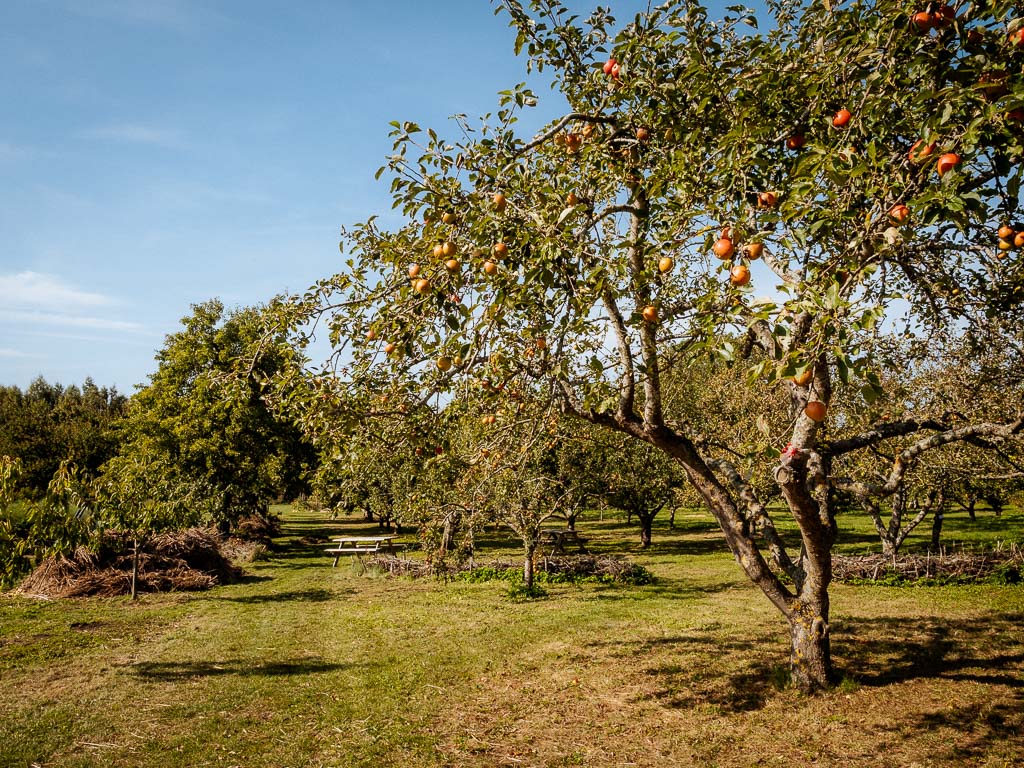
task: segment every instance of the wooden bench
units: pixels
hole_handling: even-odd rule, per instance
[[[362,555],[379,553],[383,548],[390,552],[393,551],[393,543],[394,535],[387,535],[383,536],[358,536],[334,537],[332,546],[323,552],[334,555],[332,567],[336,567],[342,554],[355,554],[365,572],[362,560]]]
[[[355,554],[360,561],[363,554],[379,552],[380,548],[379,543],[371,546],[342,547],[332,548],[324,550],[326,554],[334,554],[335,556],[332,567],[336,567],[340,559],[340,556],[344,554]]]
[[[565,553],[565,546],[568,544],[576,544],[580,553],[586,553],[585,543],[589,540],[580,536],[575,530],[565,529],[547,529],[541,531],[541,538],[542,544],[549,546],[548,556]]]

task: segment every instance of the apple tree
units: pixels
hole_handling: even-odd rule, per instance
[[[286,367],[303,365],[293,349],[281,336],[265,335],[260,312],[254,308],[227,310],[218,299],[195,305],[191,314],[182,319],[183,328],[166,338],[164,347],[157,354],[158,367],[147,385],[133,396],[122,430],[121,458],[127,461],[143,456],[149,468],[172,474],[182,486],[206,489],[210,517],[226,533],[241,517],[266,514],[269,502],[280,497],[293,497],[304,489],[305,474],[314,461],[311,447],[293,424],[271,412],[263,399],[266,379]]]
[[[717,20],[695,0],[667,1],[621,26],[603,8],[578,18],[556,0],[502,0],[527,68],[549,76],[567,110],[533,136],[522,136],[517,122],[540,98],[522,83],[500,93],[497,110],[477,121],[458,115],[451,139],[411,122],[393,123],[394,152],[384,169],[405,224],[385,229],[375,218],[343,231],[346,267],[305,293],[274,302],[272,315],[302,343],[325,332],[336,350],[322,371],[325,386],[344,388],[353,418],[364,418],[388,381],[415,381],[423,404],[439,392],[477,385],[498,401],[531,384],[566,413],[644,442],[676,463],[718,522],[740,567],[789,624],[792,678],[804,690],[822,689],[833,679],[829,623],[830,554],[837,534],[835,461],[899,438],[910,442],[883,479],[857,492],[885,495],[930,450],[972,438],[1005,442],[1024,428],[1020,407],[967,422],[903,417],[833,439],[832,398],[846,389],[867,401],[877,397],[883,362],[868,354],[868,342],[884,329],[925,340],[944,327],[972,336],[992,314],[1020,327],[1024,294],[1024,263],[1017,255],[1024,106],[1024,17],[1008,2],[912,6],[892,0],[770,1],[762,15],[736,7]],[[736,361],[751,378],[779,392],[775,422],[785,423],[784,437],[752,442],[702,431],[699,421],[666,417],[666,370],[705,365],[708,358]],[[799,531],[799,549],[788,550],[751,476],[767,476]],[[311,397],[307,420],[324,420]]]

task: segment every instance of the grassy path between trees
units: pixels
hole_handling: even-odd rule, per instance
[[[745,583],[706,514],[677,519],[676,531],[656,527],[654,549],[635,557],[659,578],[646,587],[554,586],[547,599],[517,604],[506,599],[504,583],[441,583],[376,577],[342,565],[334,570],[319,546],[299,542],[303,536],[369,527],[285,510],[286,532],[271,560],[249,566],[247,581],[200,594],[146,595],[133,605],[120,598],[48,602],[0,596],[0,766],[566,766],[1021,765],[1024,757],[1024,588],[1017,586],[922,588],[834,587],[832,649],[847,680],[830,694],[810,700],[783,686],[789,650],[784,627],[762,596]],[[598,550],[632,551],[636,534],[620,521],[583,521],[580,526]],[[998,526],[1020,538],[1021,516],[1005,515]]]

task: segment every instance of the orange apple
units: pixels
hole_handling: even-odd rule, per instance
[[[910,210],[906,205],[899,203],[894,205],[889,209],[888,214],[889,218],[895,223],[902,224],[910,217]]]
[[[419,264],[414,263],[409,267],[408,271],[408,275],[410,279],[414,279],[420,274],[421,268]]]
[[[452,359],[446,356],[443,356],[437,359],[436,364],[437,368],[442,372],[446,372],[451,369],[452,365]]]
[[[804,410],[805,415],[814,421],[819,422],[824,420],[826,412],[826,407],[823,402],[814,400],[816,401],[809,401]]]
[[[496,192],[493,196],[492,200],[494,208],[498,213],[503,212],[507,204],[507,200],[504,194],[500,192]]]
[[[447,270],[453,273],[459,271],[460,266],[460,262],[456,259],[453,258],[446,261],[445,265]]]
[[[1004,224],[999,228],[997,233],[999,238],[1006,240],[1010,240],[1014,237],[1015,233],[1014,229],[1008,225]]]
[[[673,269],[674,265],[674,260],[670,257],[665,256],[661,258],[658,263],[658,268],[661,273],[668,273]]]
[[[433,247],[432,253],[435,259],[439,259],[443,257],[444,253],[443,249],[443,245],[439,243]]]
[[[506,244],[502,242],[497,242],[493,247],[493,253],[496,258],[500,259],[504,259],[508,254],[508,248]]]
[[[483,267],[484,271],[488,276],[492,276],[496,274],[497,270],[497,265],[493,262],[488,260],[484,262]]]
[[[933,21],[932,14],[926,11],[915,12],[911,17],[911,22],[917,31],[924,33],[929,31],[933,25]]]
[[[929,143],[923,146],[925,140],[919,139],[912,146],[908,153],[908,160],[914,163],[920,163],[929,156],[936,150],[936,143]]]
[[[452,212],[445,212],[441,218],[442,222],[449,225],[455,223],[456,219],[456,215]]]
[[[425,295],[430,292],[431,287],[430,282],[424,278],[420,278],[415,281],[413,285],[414,291],[421,295]]]
[[[852,118],[852,113],[847,109],[843,108],[836,112],[833,118],[832,123],[833,126],[839,128],[846,127]]]
[[[764,191],[757,194],[758,207],[771,208],[775,206],[777,202],[777,196],[775,192],[771,191]]]
[[[726,260],[730,259],[734,252],[734,245],[732,240],[726,237],[721,237],[713,244],[713,251],[715,255],[721,259]]]
[[[958,154],[950,152],[940,156],[937,166],[937,170],[940,176],[940,177],[957,166],[962,161]]]
[[[652,305],[646,305],[642,311],[642,316],[645,321],[649,323],[657,323],[658,317],[657,309]]]
[[[730,282],[737,287],[741,287],[747,285],[750,281],[750,269],[744,264],[736,264],[730,270]]]
[[[747,243],[743,248],[743,254],[750,260],[756,260],[760,258],[763,252],[763,243]]]
[[[803,372],[792,377],[792,382],[798,386],[804,387],[811,382],[813,375],[813,370],[810,367]]]

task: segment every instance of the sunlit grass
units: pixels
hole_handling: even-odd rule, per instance
[[[803,765],[839,762],[858,765],[1014,765],[1024,754],[1024,635],[1024,591],[1019,587],[895,588],[834,586],[833,649],[845,682],[831,693],[809,700],[786,687],[788,649],[784,625],[766,600],[745,582],[708,514],[695,510],[677,515],[674,531],[660,518],[651,550],[640,552],[636,532],[617,516],[588,515],[579,525],[595,551],[629,553],[659,578],[649,586],[549,585],[544,599],[517,604],[506,599],[506,583],[441,583],[365,575],[344,561],[335,569],[319,546],[298,539],[338,528],[369,533],[375,528],[359,521],[288,512],[286,535],[272,559],[248,566],[248,581],[197,594],[145,595],[136,606],[118,598],[52,602],[0,597],[0,765],[120,766],[641,765]],[[1021,538],[1021,515],[1015,510],[994,521],[983,511],[976,523],[951,517],[944,532],[951,539]],[[518,557],[519,549],[502,532],[486,534],[480,558]],[[864,550],[871,523],[853,515],[843,526],[858,538],[841,546]]]

